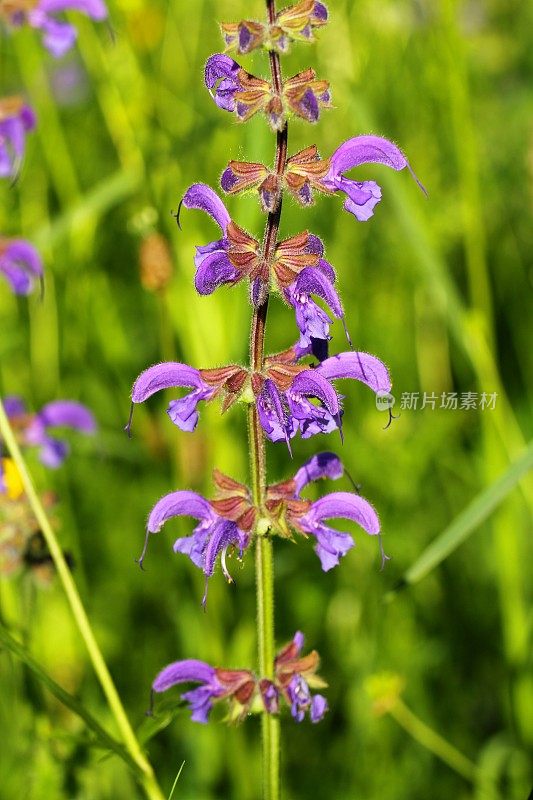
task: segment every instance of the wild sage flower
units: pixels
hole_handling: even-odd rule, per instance
[[[0,99],[0,177],[16,177],[24,154],[26,133],[34,129],[36,124],[36,117],[31,107],[19,96],[11,96]]]
[[[232,221],[228,211],[219,197],[209,186],[199,183],[189,187],[180,203],[180,207],[205,211],[218,225],[222,233],[222,238],[196,248],[195,264],[196,268],[195,286],[200,295],[208,295],[221,285],[233,285],[245,278],[249,279],[252,285],[257,281],[267,285],[272,280],[283,299],[295,308],[297,324],[301,334],[299,344],[301,350],[311,346],[313,340],[329,340],[331,319],[311,298],[313,294],[325,302],[334,316],[342,320],[346,331],[342,305],[334,285],[336,276],[332,266],[324,258],[324,247],[321,239],[306,231],[278,243],[276,247],[272,265],[270,269],[261,251],[260,243]],[[180,211],[177,216],[179,224]]]
[[[282,129],[290,112],[310,122],[317,122],[320,115],[320,109],[331,105],[329,82],[317,79],[314,70],[308,69],[301,72],[285,81],[279,94],[268,81],[253,76],[227,55],[214,53],[208,60],[205,67],[204,78],[205,84],[218,107],[234,114],[239,122],[245,122],[258,112],[263,111],[272,129],[278,131]]]
[[[314,30],[325,25],[328,19],[328,13],[325,4],[316,0],[303,0],[294,5],[279,11],[273,24],[249,20],[244,20],[238,23],[222,23],[221,27],[227,51],[236,51],[243,55],[261,46],[283,53],[288,52],[291,41],[311,42],[315,41]]]
[[[343,207],[361,221],[366,221],[372,216],[374,207],[381,200],[381,188],[373,181],[355,181],[345,178],[344,173],[357,166],[370,163],[383,164],[397,171],[407,168],[421,189],[425,191],[404,155],[398,147],[383,137],[364,135],[347,140],[326,160],[321,159],[315,146],[308,147],[289,158],[283,176],[278,176],[263,164],[230,161],[221,178],[221,187],[227,193],[232,194],[252,189],[258,189],[261,205],[264,211],[271,212],[276,211],[283,188],[287,189],[300,204],[306,206],[313,203],[313,190],[332,195],[340,191],[348,195]]]
[[[252,527],[255,521],[256,513],[251,504],[249,489],[215,469],[213,477],[217,490],[216,498],[211,501],[192,491],[175,491],[164,496],[155,504],[148,517],[145,543],[138,563],[142,566],[145,558],[150,534],[158,533],[168,519],[180,516],[189,516],[199,521],[191,536],[181,537],[176,540],[173,547],[174,551],[188,556],[196,567],[202,570],[206,578],[206,587],[202,603],[205,607],[207,596],[207,579],[213,575],[219,554],[223,573],[228,582],[233,582],[226,563],[228,551],[237,551],[239,560],[250,543]]]
[[[72,429],[87,435],[95,432],[96,424],[92,413],[82,404],[74,401],[66,400],[59,400],[50,402],[44,405],[39,412],[32,414],[28,412],[22,399],[16,396],[9,396],[4,399],[4,407],[16,433],[24,446],[39,448],[39,459],[45,466],[54,469],[60,466],[68,454],[70,449],[68,443],[51,435],[49,431],[57,427],[63,427]]]
[[[324,524],[324,519],[343,518],[354,521],[370,535],[380,535],[380,525],[378,516],[371,504],[360,495],[348,492],[339,492],[328,494],[313,502],[300,497],[302,490],[311,482],[322,478],[337,479],[345,473],[340,459],[333,453],[325,452],[312,457],[297,472],[293,479],[268,486],[263,518],[253,503],[249,487],[214,469],[213,480],[216,488],[215,499],[208,500],[195,492],[182,490],[169,493],[158,501],[149,513],[144,546],[138,563],[142,566],[145,559],[150,535],[158,533],[168,520],[180,516],[188,516],[200,521],[190,536],[177,538],[173,547],[174,552],[187,555],[196,567],[202,570],[206,578],[206,587],[202,602],[205,607],[207,595],[207,579],[213,575],[219,554],[223,574],[229,583],[234,582],[227,566],[228,553],[236,552],[240,561],[251,542],[253,533],[259,523],[283,538],[292,538],[292,532],[308,537],[313,536],[316,541],[315,549],[324,571],[331,569],[354,545],[351,535],[336,530]]]
[[[226,700],[230,702],[229,720],[241,721],[252,711],[279,714],[281,697],[285,700],[295,721],[302,722],[307,711],[311,722],[316,723],[320,721],[328,709],[327,700],[320,694],[311,695],[311,688],[321,688],[327,686],[316,674],[319,662],[318,652],[313,651],[306,656],[301,656],[304,640],[303,633],[297,632],[292,641],[279,652],[275,660],[275,680],[256,677],[251,671],[215,668],[205,662],[193,659],[178,661],[167,666],[156,677],[152,685],[153,692],[160,693],[182,683],[194,683],[200,686],[183,694],[180,698],[188,703],[192,721],[206,724],[214,704]]]
[[[198,423],[197,405],[201,401],[210,401],[219,396],[223,396],[223,410],[228,409],[237,399],[248,399],[257,403],[260,421],[266,436],[272,441],[284,440],[288,443],[299,431],[303,439],[321,433],[328,433],[341,426],[342,409],[340,397],[332,384],[333,380],[351,378],[366,384],[377,394],[390,392],[391,382],[387,368],[378,358],[363,352],[346,352],[327,358],[313,368],[296,363],[300,357],[295,347],[288,351],[266,358],[264,373],[252,373],[237,364],[210,370],[198,370],[178,362],[166,362],[154,365],[143,372],[135,381],[132,391],[132,404],[142,403],[155,393],[165,389],[180,387],[191,388],[191,392],[169,404],[167,412],[173,423],[183,431],[193,431]],[[312,403],[310,399],[319,400],[319,406]]]
[[[32,291],[36,279],[40,279],[43,274],[43,268],[41,258],[35,247],[25,240],[0,237],[0,272],[8,282],[15,294],[26,295]]]
[[[370,535],[380,535],[380,525],[378,516],[372,505],[358,494],[351,492],[336,492],[325,495],[313,502],[300,497],[302,490],[311,482],[322,478],[337,479],[343,475],[344,469],[342,462],[334,453],[324,452],[314,456],[305,463],[291,480],[272,485],[267,488],[266,507],[272,531],[283,537],[292,538],[291,530],[306,537],[311,535],[316,541],[314,549],[320,560],[323,571],[328,571],[339,564],[339,559],[345,555],[354,545],[351,535],[332,528],[324,524],[325,520],[342,518],[354,521]]]
[[[42,32],[44,45],[54,57],[58,58],[64,55],[74,44],[77,38],[77,32],[75,27],[69,23],[60,19],[58,15],[68,11],[78,11],[97,21],[101,21],[107,18],[107,9],[103,0],[0,0],[0,15],[4,17],[9,24],[15,28],[27,25]]]

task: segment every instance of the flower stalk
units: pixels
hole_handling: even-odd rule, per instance
[[[274,597],[274,565],[272,540],[268,529],[256,538],[255,564],[256,568],[256,595],[259,672],[267,678],[272,678],[274,674],[275,642]],[[280,796],[280,724],[278,716],[263,714],[261,720],[262,740],[263,800],[277,800]],[[256,404],[249,405],[248,418],[250,446],[250,467],[252,494],[256,508],[263,509],[266,497],[266,466],[265,439]],[[263,368],[265,332],[268,307],[268,287],[263,303],[253,311],[250,335],[250,365],[252,372],[261,372]],[[281,217],[282,203],[281,197],[277,209],[268,215],[264,237],[263,248],[264,259],[269,267],[274,257]],[[286,122],[283,129],[276,134],[275,170],[278,176],[282,176],[286,166],[288,138],[288,126]],[[282,84],[280,58],[278,53],[270,50],[269,59],[274,91],[281,94]],[[270,23],[275,22],[275,0],[267,0],[267,11]]]

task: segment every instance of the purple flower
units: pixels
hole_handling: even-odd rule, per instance
[[[200,684],[197,688],[182,695],[182,699],[188,702],[194,722],[207,723],[214,703],[224,700],[231,701],[230,719],[242,720],[253,709],[260,710],[255,700],[262,700],[261,710],[266,713],[278,714],[280,697],[284,698],[290,707],[294,719],[301,723],[307,711],[312,723],[320,722],[328,708],[326,699],[321,695],[311,695],[311,689],[327,686],[316,674],[319,662],[318,652],[314,651],[305,656],[301,656],[304,640],[303,633],[297,632],[292,640],[275,657],[275,675],[273,679],[257,678],[251,671],[216,668],[202,661],[191,659],[174,662],[163,669],[157,676],[152,685],[153,692],[164,692],[174,686],[186,683]]]
[[[308,511],[298,519],[297,525],[302,531],[315,537],[317,542],[314,549],[320,559],[323,571],[328,571],[339,563],[339,559],[347,553],[354,545],[353,539],[350,535],[336,530],[324,524],[324,520],[339,518],[349,519],[354,521],[358,524],[370,535],[378,535],[380,531],[379,519],[375,510],[370,503],[358,494],[343,492],[336,492],[324,496],[313,503]]]
[[[346,352],[326,359],[313,369],[295,365],[296,351],[294,347],[286,353],[266,359],[265,373],[251,375],[251,383],[256,399],[260,422],[270,441],[290,440],[299,430],[303,438],[341,428],[341,412],[340,398],[330,381],[342,378],[352,378],[367,384],[375,393],[390,392],[391,382],[387,368],[379,359],[366,353],[358,352]],[[201,400],[209,401],[225,391],[224,408],[228,408],[239,397],[245,386],[249,372],[236,364],[212,370],[197,370],[183,363],[167,362],[154,365],[141,373],[134,384],[132,392],[132,404],[141,403],[160,390],[177,387],[187,387],[193,389],[185,397],[170,403],[167,412],[171,419],[182,431],[194,431],[198,421],[197,405]],[[313,403],[312,399],[320,401],[318,406]]]
[[[360,221],[366,221],[374,214],[373,209],[381,199],[381,189],[378,184],[373,181],[365,181],[361,182],[348,179],[344,176],[345,172],[362,164],[373,163],[380,163],[399,171],[407,167],[415,180],[424,192],[426,191],[414,173],[407,159],[398,147],[391,142],[384,138],[371,135],[362,135],[350,139],[343,143],[333,154],[330,160],[330,168],[328,174],[322,180],[326,187],[334,191],[340,191],[346,194],[344,209],[351,213]]]
[[[226,566],[226,558],[229,548],[237,548],[241,558],[250,541],[250,532],[239,529],[236,522],[218,514],[210,502],[197,493],[190,491],[176,491],[166,495],[157,502],[151,511],[148,519],[145,543],[139,562],[142,567],[146,553],[149,535],[159,532],[167,520],[179,516],[189,516],[198,520],[199,524],[195,527],[191,536],[181,537],[176,540],[173,547],[174,551],[187,555],[195,565],[202,570],[207,579],[213,575],[218,556],[221,555],[221,563],[223,574],[229,582],[234,582]],[[207,581],[206,590],[201,603],[205,606],[207,594]]]
[[[292,41],[311,42],[315,40],[314,29],[321,27],[326,24],[328,17],[327,7],[317,0],[301,0],[294,5],[285,8],[278,12],[272,25],[265,24],[250,20],[244,20],[238,23],[223,23],[221,26],[227,50],[236,50],[243,55],[262,45],[286,54]]]
[[[324,524],[324,520],[339,518],[354,520],[370,535],[380,535],[380,523],[375,509],[360,495],[347,492],[339,492],[328,494],[313,502],[302,499],[301,493],[308,483],[322,478],[339,479],[344,473],[343,464],[335,454],[326,452],[314,455],[298,470],[293,480],[267,487],[266,507],[272,518],[274,528],[278,527],[276,520],[282,519],[298,532],[306,536],[314,536],[316,540],[315,552],[319,556],[323,571],[328,571],[339,563],[339,559],[347,553],[354,545],[353,539],[349,534],[338,531]]]
[[[204,72],[204,80],[206,86],[218,107],[227,111],[235,113],[238,120],[242,122],[247,120],[260,110],[265,110],[274,129],[278,129],[281,124],[282,109],[278,108],[279,104],[275,102],[275,96],[269,83],[252,75],[245,70],[236,62],[228,56],[223,54],[215,54],[207,60]],[[267,109],[270,103],[274,103],[275,108]],[[271,117],[276,108],[280,113]]]
[[[178,684],[185,683],[200,683],[199,687],[182,695],[182,699],[188,702],[192,720],[204,724],[208,722],[208,718],[214,701],[224,695],[225,689],[216,677],[217,670],[204,662],[193,659],[189,659],[170,664],[160,672],[154,681],[152,687],[154,692],[163,692]]]
[[[309,68],[286,80],[278,93],[267,81],[257,78],[244,70],[240,65],[228,56],[223,54],[215,54],[207,60],[204,76],[205,84],[218,107],[235,114],[238,120],[244,122],[260,111],[264,112],[273,130],[281,130],[290,111],[311,123],[317,122],[322,107],[330,107],[331,101],[329,82],[322,80],[317,80],[315,71]]]
[[[221,239],[196,247],[195,265],[196,267],[195,286],[199,294],[208,295],[221,285],[238,281],[247,274],[245,267],[253,267],[251,260],[258,251],[260,244],[232,222],[229,213],[216,193],[207,185],[200,183],[189,186],[180,204],[189,209],[196,209],[204,211],[218,224],[223,235]],[[177,217],[179,225],[179,211]]]
[[[339,396],[331,383],[332,379],[351,378],[363,382],[377,394],[391,391],[391,382],[387,368],[378,358],[362,352],[345,352],[324,360],[313,369],[302,369],[285,385],[288,380],[274,359],[270,359],[270,377],[265,381],[257,402],[260,420],[267,437],[273,441],[283,440],[288,441],[299,430],[303,439],[319,433],[328,433],[341,426],[342,411]],[[317,399],[321,405],[313,404],[309,398]]]
[[[43,273],[42,261],[37,251],[29,242],[19,239],[0,239],[0,272],[6,278],[15,294],[26,295],[30,293],[34,285],[35,279],[41,278]]]
[[[63,400],[53,401],[47,404],[37,413],[32,415],[27,413],[23,402],[18,397],[10,396],[5,399],[4,404],[8,417],[13,421],[16,431],[20,430],[22,442],[26,445],[39,447],[39,459],[45,466],[54,469],[60,466],[68,454],[69,446],[66,442],[50,435],[49,428],[64,427],[79,431],[85,434],[93,434],[96,429],[96,424],[92,413],[83,405],[75,401]]]
[[[132,404],[142,403],[155,393],[164,389],[179,387],[185,387],[193,389],[182,398],[171,402],[166,412],[174,424],[184,431],[191,432],[196,428],[199,416],[197,410],[197,406],[200,401],[211,401],[220,390],[223,383],[207,383],[201,375],[220,371],[200,371],[180,362],[166,362],[154,365],[141,373],[135,382],[132,391]],[[129,431],[131,416],[127,427]]]
[[[319,664],[318,652],[314,651],[304,657],[300,656],[304,643],[304,636],[301,632],[297,632],[292,641],[282,649],[275,658],[275,667],[276,681],[279,685],[284,696],[291,709],[292,718],[297,722],[302,722],[307,711],[312,723],[318,723],[328,710],[327,700],[320,694],[312,695],[311,688],[319,688],[327,685],[315,674]]]
[[[26,133],[34,129],[36,122],[35,114],[29,105],[25,104],[20,97],[7,97],[0,99],[0,177],[16,177],[24,154]]]
[[[97,21],[103,21],[107,16],[107,9],[103,0],[39,0],[35,3],[28,4],[21,0],[13,0],[9,4],[9,9],[7,13],[8,21],[16,27],[26,24],[43,32],[44,45],[54,57],[58,58],[64,55],[75,43],[77,36],[77,31],[71,24],[58,19],[57,15],[73,10],[78,11]]]
[[[299,274],[295,282],[288,287],[284,293],[288,302],[294,307],[297,325],[300,331],[300,337],[297,347],[301,353],[310,351],[321,361],[324,360],[321,342],[326,342],[331,339],[330,331],[330,325],[332,321],[326,312],[311,299],[311,295],[315,295],[323,300],[330,309],[334,316],[344,321],[344,313],[339,297],[333,285],[334,276],[322,267],[328,263],[322,259],[318,267],[306,267]],[[349,338],[345,325],[345,329],[349,342]]]

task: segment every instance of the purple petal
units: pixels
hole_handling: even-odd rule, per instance
[[[350,139],[343,143],[333,154],[331,158],[331,168],[327,178],[331,179],[355,167],[365,163],[381,163],[399,171],[406,167],[408,163],[406,158],[400,149],[386,138],[369,135],[362,135]]]
[[[318,100],[314,92],[309,87],[304,94],[301,100],[298,104],[299,114],[310,122],[315,122],[319,119],[320,111]]]
[[[24,130],[27,132],[33,130],[36,125],[36,116],[34,111],[29,105],[25,104],[22,107],[19,113],[19,116],[22,122]]]
[[[381,189],[378,184],[373,181],[357,182],[341,177],[335,181],[338,189],[348,194],[344,204],[345,210],[352,214],[360,221],[366,221],[372,217],[374,207],[380,202],[382,195]]]
[[[68,443],[50,437],[48,437],[39,451],[39,460],[47,467],[51,469],[56,469],[61,466],[68,454],[70,449]]]
[[[321,2],[314,2],[313,16],[317,19],[323,22],[326,22],[328,18],[328,11],[326,6]]]
[[[306,370],[298,374],[294,379],[289,392],[292,395],[299,394],[305,397],[314,397],[321,401],[327,410],[334,418],[338,417],[340,410],[339,398],[336,392],[329,382],[323,375],[318,372],[319,367],[313,370]]]
[[[40,276],[44,273],[41,259],[39,254],[35,247],[25,240],[17,239],[10,241],[4,251],[3,256],[25,268],[31,275]]]
[[[326,572],[338,565],[340,558],[344,556],[354,545],[352,537],[348,534],[337,531],[325,525],[321,525],[314,531],[317,541],[317,543],[314,549],[321,562],[322,570]]]
[[[304,294],[313,294],[323,299],[337,318],[343,318],[343,310],[338,296],[331,282],[322,270],[316,267],[306,267],[300,272],[295,283],[294,292]]]
[[[295,428],[291,423],[283,406],[281,394],[272,380],[266,379],[263,389],[257,401],[257,405],[260,422],[268,438],[272,441],[278,441],[283,439],[288,442],[289,438],[294,435]]]
[[[32,291],[33,285],[33,281],[30,275],[22,268],[16,264],[6,259],[0,258],[0,274],[3,274],[10,285],[14,294],[24,296],[28,295]]]
[[[204,388],[205,385],[201,378],[199,371],[185,364],[177,362],[165,362],[154,365],[141,373],[133,385],[132,394],[132,402],[137,403],[143,402],[155,393],[164,389],[178,387]]]
[[[199,417],[197,406],[200,401],[212,399],[217,389],[206,386],[202,386],[178,400],[171,401],[167,409],[167,413],[174,424],[182,430],[186,432],[191,432],[196,428]]]
[[[326,434],[340,427],[340,417],[335,418],[324,408],[315,405],[301,395],[295,393],[289,392],[287,396],[290,413],[296,422],[297,426],[300,430],[302,438],[306,439],[319,433]]]
[[[318,694],[313,696],[311,703],[310,712],[310,718],[312,723],[317,723],[322,720],[325,714],[328,710],[328,704],[326,698]]]
[[[308,238],[307,244],[305,248],[305,252],[318,255],[322,257],[324,253],[324,246],[320,238],[314,234],[310,234]]]
[[[216,674],[216,670],[207,663],[193,659],[189,659],[172,663],[163,669],[156,677],[152,685],[152,689],[156,692],[162,692],[177,684],[186,682],[209,683],[213,680]]]
[[[96,429],[96,423],[94,417],[90,411],[83,405],[74,401],[62,400],[47,403],[38,414],[39,419],[45,427],[62,426],[66,426],[87,434],[94,433]]]
[[[392,384],[389,373],[383,362],[373,356],[363,352],[344,352],[327,359],[317,366],[314,372],[318,373],[329,380],[344,378],[353,378],[366,384],[375,392],[390,392]]]
[[[346,492],[337,492],[326,495],[313,503],[311,509],[306,516],[313,521],[319,523],[323,520],[335,518],[343,518],[353,520],[363,528],[367,533],[374,535],[380,533],[380,524],[378,516],[372,505],[360,495]]]
[[[213,520],[204,520],[195,529],[192,535],[178,538],[174,543],[173,548],[174,552],[187,555],[196,567],[203,570],[205,557],[204,556],[211,532]]]
[[[104,20],[107,16],[107,9],[105,3],[100,0],[39,0],[38,9],[48,13],[57,13],[74,10],[85,14],[91,18],[97,20]]]
[[[20,397],[12,395],[13,396],[7,396],[2,400],[6,414],[10,419],[17,416],[22,415],[26,413],[26,407],[24,401]]]
[[[304,634],[300,631],[297,631],[293,638],[293,642],[296,646],[297,651],[297,655],[299,655],[304,646],[305,638]]]
[[[77,38],[77,31],[75,27],[69,23],[59,21],[53,18],[47,18],[37,27],[41,28],[44,34],[43,39],[44,44],[48,51],[56,58],[60,58],[72,48]]]
[[[207,724],[212,707],[212,699],[222,692],[222,688],[218,690],[208,686],[201,686],[196,689],[190,691],[183,694],[181,698],[188,702],[191,712],[191,720],[203,724]]]
[[[205,552],[205,556],[203,568],[204,574],[209,577],[213,575],[217,557],[225,548],[232,544],[240,544],[239,532],[236,523],[222,518],[214,524]]]
[[[334,453],[328,452],[324,452],[315,455],[306,462],[297,472],[294,478],[296,485],[295,495],[300,495],[302,490],[308,483],[322,478],[337,479],[343,476],[344,470],[342,462]]]
[[[210,57],[206,63],[204,73],[204,78],[205,84],[212,96],[218,106],[223,109],[231,112],[235,110],[235,101],[234,96],[236,92],[242,90],[242,86],[238,78],[238,74],[241,66],[228,56],[223,54],[215,54]]]
[[[178,516],[189,516],[199,520],[213,521],[216,516],[211,506],[207,500],[197,493],[190,491],[176,491],[166,495],[159,500],[152,509],[149,516],[147,524],[147,530],[151,533],[157,533],[168,519]]]
[[[197,269],[195,277],[195,287],[199,294],[204,295],[210,295],[221,285],[235,281],[238,275],[237,271],[227,256],[226,252],[214,252],[203,258],[200,265]]]
[[[202,210],[215,220],[225,235],[227,227],[231,218],[224,204],[215,191],[205,184],[201,183],[197,183],[189,187],[183,198],[182,203],[186,208]]]

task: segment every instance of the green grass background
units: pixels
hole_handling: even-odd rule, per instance
[[[310,210],[284,205],[282,236],[307,228],[322,237],[335,268],[353,342],[389,364],[396,392],[498,392],[495,411],[405,410],[387,432],[370,391],[346,381],[344,462],[381,514],[385,547],[392,559],[380,573],[377,544],[353,526],[356,547],[331,573],[323,574],[309,542],[276,544],[276,626],[279,645],[300,629],[320,652],[331,712],[319,726],[282,719],[282,760],[286,798],[381,800],[526,799],[532,785],[533,681],[531,674],[531,510],[524,480],[465,543],[418,583],[387,601],[389,592],[422,552],[466,506],[519,458],[531,433],[531,251],[533,243],[532,6],[521,1],[330,0],[330,22],[316,46],[295,46],[282,65],[287,76],[311,64],[332,83],[334,104],[315,128],[296,120],[289,130],[291,152],[315,142],[326,156],[348,137],[370,132],[392,138],[405,152],[431,195],[427,201],[407,174],[368,165],[356,173],[383,185],[383,200],[368,224],[343,213],[340,198],[319,198]],[[230,667],[255,666],[253,559],[250,552],[231,587],[217,574],[210,582],[208,614],[200,609],[204,578],[187,560],[172,553],[173,536],[191,531],[190,521],[171,523],[151,544],[144,574],[133,561],[141,551],[146,513],[161,495],[177,487],[209,492],[212,467],[247,480],[247,443],[244,411],[203,407],[197,432],[183,434],[167,420],[163,396],[136,410],[132,442],[123,433],[132,381],[145,366],[170,357],[205,368],[246,359],[250,310],[244,285],[203,299],[193,291],[193,246],[213,240],[214,226],[202,213],[183,212],[181,233],[170,214],[192,181],[216,182],[229,157],[271,163],[274,140],[262,117],[242,126],[214,106],[202,84],[203,62],[221,46],[216,22],[263,14],[261,3],[238,0],[115,0],[109,4],[113,34],[74,15],[80,32],[78,48],[58,63],[48,56],[32,31],[1,38],[1,94],[24,93],[36,108],[39,122],[17,184],[0,186],[0,231],[27,237],[40,248],[46,264],[45,298],[15,299],[4,283],[0,291],[0,377],[2,394],[20,393],[33,409],[56,397],[78,398],[94,411],[101,429],[94,441],[74,440],[70,459],[54,474],[29,459],[40,488],[57,491],[60,541],[75,556],[75,579],[133,725],[145,731],[150,682],[169,661],[191,657]],[[18,660],[0,653],[0,798],[120,799],[142,796],[123,763],[91,746],[83,723],[49,694]],[[209,726],[194,725],[182,709],[146,748],[167,795],[182,761],[185,765],[173,796],[189,800],[251,800],[260,796],[259,720],[227,729],[216,712]],[[56,681],[78,697],[110,732],[114,727],[57,581],[49,589],[36,588],[27,574],[0,583],[1,617]],[[390,718],[376,716],[365,684],[384,669],[403,677],[405,705],[479,766],[479,780],[469,783]],[[163,301],[141,288],[138,266],[140,238],[152,226],[169,238],[175,273]],[[293,463],[282,444],[268,446],[269,475],[282,480],[317,449],[342,449],[337,435],[295,442]],[[293,314],[276,299],[269,310],[268,347],[274,352],[295,340]],[[265,222],[253,197],[236,197],[226,203],[234,219],[258,237]],[[266,77],[267,58],[258,53],[241,59],[247,70]],[[341,326],[335,324],[332,353],[346,348]]]

